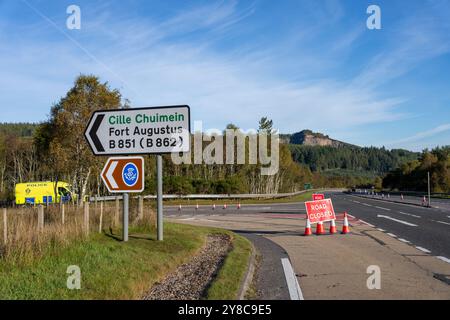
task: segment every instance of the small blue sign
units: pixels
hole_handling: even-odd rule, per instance
[[[130,187],[134,186],[137,182],[139,177],[139,172],[137,166],[133,163],[129,163],[124,166],[122,174],[123,180],[126,185]]]

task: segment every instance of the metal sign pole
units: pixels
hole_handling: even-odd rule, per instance
[[[127,242],[128,240],[128,226],[129,206],[129,194],[127,193],[123,193],[123,231],[122,233],[123,237],[122,237],[124,242]]]
[[[157,240],[162,242],[163,238],[163,205],[162,201],[163,193],[162,170],[162,157],[161,155],[157,155]]]

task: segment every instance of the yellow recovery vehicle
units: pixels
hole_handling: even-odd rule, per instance
[[[32,204],[45,204],[58,203],[61,201],[64,203],[68,202],[76,198],[71,190],[69,183],[58,181],[56,189],[55,188],[56,182],[47,181],[45,182],[32,182],[22,183],[16,184],[15,189],[15,201],[17,205]],[[55,195],[55,191],[56,190],[56,198]]]

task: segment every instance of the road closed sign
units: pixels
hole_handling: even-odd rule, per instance
[[[313,194],[312,196],[312,200],[314,201],[321,200],[325,199],[325,195],[323,194]]]
[[[112,193],[135,192],[142,192],[144,189],[144,159],[141,157],[110,157],[106,163],[101,174],[101,177],[107,188]]]
[[[305,203],[307,213],[310,223],[314,223],[328,221],[336,219],[334,210],[331,199],[323,199],[325,200],[310,201]]]
[[[92,150],[95,155],[119,155],[142,154],[157,154],[168,153],[189,152],[190,148],[190,110],[189,106],[178,106],[156,107],[113,110],[107,110],[97,111],[93,113],[85,131],[85,136]]]

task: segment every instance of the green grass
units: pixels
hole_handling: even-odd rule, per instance
[[[113,237],[103,234],[92,235],[89,239],[73,243],[64,248],[49,245],[40,257],[26,263],[13,263],[0,259],[0,299],[137,299],[156,282],[198,253],[204,244],[207,235],[216,232],[228,232],[217,229],[166,223],[165,228],[164,241],[160,242],[156,241],[154,236],[155,232],[150,233],[141,229],[130,229],[130,241],[124,244]],[[68,290],[66,284],[68,275],[66,271],[69,265],[78,265],[81,270],[81,290]],[[238,237],[235,248],[229,255],[233,256],[238,253],[239,259],[243,256],[240,250],[242,241]],[[226,284],[231,288],[232,284]]]
[[[207,292],[207,299],[218,300],[234,300],[238,298],[238,296],[241,284],[246,274],[252,249],[251,243],[245,237],[234,234],[233,244],[233,248],[225,260],[224,263],[217,276],[211,285]]]

